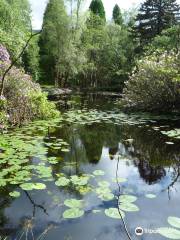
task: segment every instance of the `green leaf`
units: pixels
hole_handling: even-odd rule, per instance
[[[101,181],[97,183],[99,184],[98,185],[103,188],[105,187],[105,188],[110,186],[110,183],[106,181]]]
[[[105,201],[109,201],[113,199],[114,199],[114,194],[108,192],[104,192],[106,193],[101,194],[98,196],[101,200]]]
[[[74,208],[82,208],[83,206],[83,201],[82,200],[72,199],[66,199],[64,202],[64,203],[67,207]]]
[[[46,185],[42,183],[24,183],[20,185],[21,188],[26,191],[30,191],[36,189],[37,190],[41,190],[46,189]]]
[[[65,177],[60,177],[55,183],[56,186],[65,186],[69,185],[70,181],[70,180]]]
[[[122,203],[127,203],[125,202],[131,203],[136,201],[137,199],[138,198],[132,195],[122,195],[119,197],[119,201]]]
[[[125,216],[125,215],[123,211],[122,212],[121,210],[119,214],[119,211],[117,208],[110,208],[105,210],[105,215],[111,218],[120,219],[121,219],[121,218],[120,214],[121,213],[123,219]]]
[[[150,198],[151,199],[156,198],[156,195],[152,194],[146,194],[145,196],[146,198]]]
[[[163,228],[158,228],[158,233],[163,236],[172,240],[173,239],[178,239],[176,240],[180,239],[180,231],[173,228],[165,227]]]
[[[105,175],[105,172],[101,170],[96,170],[92,173],[96,176],[101,176]]]
[[[119,205],[119,206],[121,210],[129,212],[134,212],[139,211],[139,209],[136,205],[132,203],[127,203],[129,202],[126,203],[124,202]]]
[[[180,228],[180,218],[171,216],[169,217],[168,218],[168,223],[174,227],[179,228]]]
[[[84,186],[88,184],[89,176],[80,176],[80,177],[76,175],[72,176],[71,177],[71,182],[75,185],[80,186]]]
[[[63,214],[63,218],[67,219],[71,219],[78,218],[84,215],[84,211],[79,209],[80,208],[73,208],[66,210]]]
[[[12,191],[14,192],[10,192],[9,194],[11,197],[15,197],[16,198],[20,196],[20,192],[16,191]]]

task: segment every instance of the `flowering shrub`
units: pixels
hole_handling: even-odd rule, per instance
[[[14,125],[19,125],[23,123],[36,119],[44,119],[56,116],[60,113],[55,109],[55,105],[47,100],[46,94],[41,91],[39,84],[34,83],[29,75],[25,74],[24,70],[13,67],[9,72],[6,77],[4,91],[4,95],[0,100],[0,125],[3,126],[7,120]],[[9,55],[6,49],[0,44],[0,81],[1,77],[11,62],[10,63]]]
[[[123,95],[122,104],[127,108],[132,108],[137,110],[154,111],[162,111],[166,112],[176,110],[178,110],[180,106],[180,54],[175,54],[174,52],[168,53],[168,55],[166,52],[158,56],[155,53],[151,56],[146,57],[137,63],[137,68],[132,75],[125,85],[125,90],[124,88]]]

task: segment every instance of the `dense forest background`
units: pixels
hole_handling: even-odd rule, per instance
[[[35,116],[43,116],[47,115],[46,96],[42,93],[39,84],[44,85],[52,85],[59,88],[69,88],[81,90],[116,91],[122,94],[121,106],[132,109],[150,111],[178,111],[180,106],[180,56],[179,52],[180,44],[180,7],[175,0],[145,0],[138,9],[131,9],[125,12],[115,5],[112,14],[112,20],[106,19],[106,14],[102,0],[92,0],[88,10],[83,9],[84,0],[49,0],[44,14],[43,25],[39,31],[33,31],[31,24],[31,9],[28,0],[0,0],[0,52],[1,94],[1,123],[6,118],[4,112],[11,115],[11,122],[17,123],[27,118],[27,111],[29,119],[33,118],[32,105],[44,110],[35,113]],[[23,103],[24,111],[17,109]],[[30,81],[25,81],[28,77]],[[31,94],[28,93],[31,88]]]

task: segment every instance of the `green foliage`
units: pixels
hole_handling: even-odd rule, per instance
[[[60,114],[55,108],[55,104],[48,101],[46,94],[42,92],[40,86],[34,83],[29,75],[25,74],[24,70],[14,67],[13,66],[8,73],[5,80],[4,91],[4,96],[1,96],[0,102],[1,124],[5,124],[8,119],[8,122],[14,125],[20,125],[26,122],[36,119],[44,119],[56,117]],[[11,62],[8,58],[8,53],[1,45],[1,52],[0,50],[2,61],[0,61],[0,76],[4,75],[4,72],[9,66]]]
[[[146,0],[141,6],[139,10],[139,12],[136,18],[136,25],[134,28],[136,35],[140,40],[141,44],[146,44],[151,41],[154,37],[160,34],[163,30],[173,26],[174,25],[178,23],[179,16],[179,12],[180,8],[176,1],[177,0],[164,0],[160,1],[154,0]]]
[[[113,9],[113,17],[114,23],[119,25],[122,26],[123,24],[123,20],[120,8],[119,8],[118,4],[116,4]]]
[[[108,208],[110,209],[105,209],[105,215],[108,217],[116,219],[121,219],[121,217],[124,218],[125,216],[124,212],[119,210],[116,208]],[[121,216],[120,214],[121,212]]]
[[[92,1],[89,8],[92,13],[97,16],[98,16],[104,20],[106,20],[106,16],[104,6],[101,0],[92,0]]]
[[[134,48],[131,37],[127,27],[122,27],[118,25],[114,24],[110,24],[104,25],[102,21],[97,15],[91,14],[89,19],[87,22],[87,27],[82,35],[82,45],[85,50],[86,54],[87,62],[84,66],[84,74],[80,76],[81,82],[81,86],[87,88],[108,88],[113,87],[121,91],[123,87],[124,80],[127,79],[128,72],[132,70],[133,62]]]
[[[27,0],[15,0],[9,1],[5,0],[1,0],[0,3],[0,42],[5,46],[6,46],[10,53],[12,58],[16,57],[19,53],[24,45],[27,38],[27,36],[30,30],[30,8],[29,1]]]
[[[38,81],[39,79],[39,45],[38,47],[39,36],[37,36],[33,38],[29,44],[23,56],[23,63],[25,71],[31,75],[34,81]]]
[[[63,86],[67,80],[69,73],[66,67],[67,64],[69,64],[67,57],[67,51],[69,50],[70,44],[69,46],[70,41],[69,34],[69,22],[67,14],[65,8],[63,0],[50,0],[47,5],[46,10],[44,15],[43,26],[43,30],[41,35],[39,44],[40,48],[40,56],[41,78],[42,80],[47,82],[54,83],[58,86],[58,85]]]
[[[162,33],[154,38],[150,45],[148,45],[146,51],[147,49],[147,54],[157,51],[155,52],[159,53],[157,52],[161,53],[165,51],[167,51],[169,52],[173,50],[177,52],[180,50],[180,25],[175,25],[172,27],[162,31]]]
[[[137,68],[134,72],[130,78],[126,83],[126,86],[124,90],[124,94],[122,102],[125,108],[132,108],[137,110],[152,111],[171,111],[178,110],[180,105],[180,76],[179,72],[180,64],[180,55],[173,52],[170,53],[166,53],[159,55],[158,57],[156,53],[151,56],[145,57],[137,62]]]

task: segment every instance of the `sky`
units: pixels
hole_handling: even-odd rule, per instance
[[[40,29],[42,25],[43,15],[48,0],[29,0],[31,5],[32,13],[32,20],[33,28],[36,29]],[[118,4],[120,8],[125,10],[136,6],[141,2],[144,0],[102,0],[105,8],[106,12],[107,19],[111,19],[112,13],[113,8],[116,3]],[[85,0],[84,6],[87,10],[90,4],[91,0]]]

